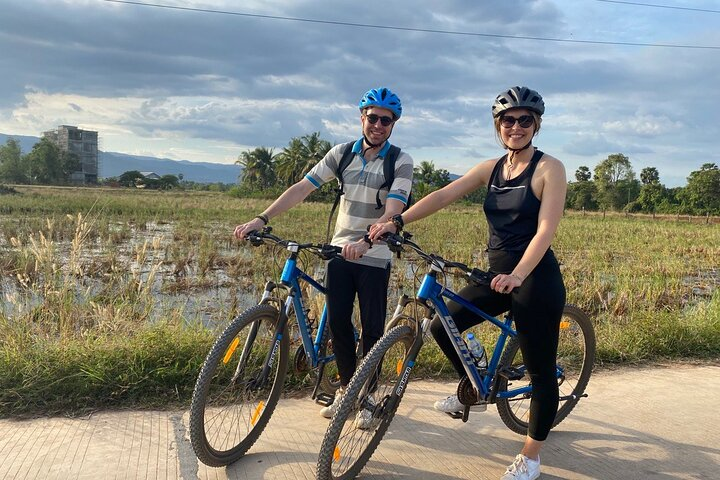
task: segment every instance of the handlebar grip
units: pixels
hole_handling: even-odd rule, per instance
[[[495,276],[495,275],[489,272],[485,271],[475,268],[473,268],[469,275],[469,281],[478,285],[490,285],[490,283]]]
[[[261,236],[261,232],[257,231],[251,231],[247,236],[246,238],[250,243],[253,246],[257,247],[263,245],[264,241],[263,242],[263,237]]]
[[[330,244],[323,244],[319,252],[319,256],[325,260],[329,260],[338,256],[342,253],[342,247],[335,246]]]

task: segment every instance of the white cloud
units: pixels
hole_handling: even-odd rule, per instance
[[[334,2],[332,9],[319,2],[176,0],[172,5],[289,18],[284,20],[91,1],[6,0],[0,20],[0,64],[5,75],[0,76],[0,133],[35,136],[62,123],[98,130],[105,150],[217,162],[233,161],[242,150],[261,145],[281,149],[293,137],[316,132],[335,143],[359,136],[357,102],[366,89],[388,84],[403,99],[405,112],[391,139],[419,160],[428,160],[455,173],[463,173],[480,159],[502,154],[494,140],[489,111],[495,94],[510,85],[525,84],[542,92],[548,107],[538,145],[565,161],[570,174],[581,164],[593,167],[609,153],[625,152],[640,166],[657,166],[662,178],[671,177],[682,183],[689,172],[707,162],[720,163],[714,144],[720,128],[709,121],[720,101],[720,92],[707,81],[720,76],[717,50],[681,49],[517,40],[473,34],[510,35],[575,40],[720,45],[720,36],[714,16],[601,2],[564,2],[549,0],[492,2],[419,0],[411,10],[401,2],[383,4],[383,14],[358,2]],[[460,32],[464,35],[293,21],[290,17],[349,23]]]
[[[604,131],[611,133],[616,133],[620,135],[636,135],[652,137],[670,133],[685,127],[681,121],[673,121],[665,117],[649,115],[637,115],[627,119],[608,121],[601,124]]]

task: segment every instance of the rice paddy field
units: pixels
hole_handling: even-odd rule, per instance
[[[232,239],[232,229],[261,211],[270,201],[233,198],[222,193],[89,188],[13,187],[17,193],[0,195],[0,416],[86,412],[97,408],[187,406],[197,373],[216,335],[234,316],[257,301],[266,280],[278,278],[286,253],[266,246],[256,248]],[[689,361],[716,362],[720,356],[720,224],[709,219],[639,217],[620,214],[589,215],[568,211],[561,223],[553,248],[562,264],[569,302],[583,308],[594,320],[598,343],[597,368],[653,362]],[[451,260],[486,268],[484,252],[488,229],[480,206],[457,205],[408,226],[418,244]],[[306,203],[272,221],[275,234],[301,242],[322,242],[325,238],[330,204]],[[401,293],[412,295],[425,268],[409,254],[394,262],[390,306]],[[424,349],[415,376],[449,376],[450,368],[432,341]],[[310,272],[322,276],[322,262],[305,256],[301,265]],[[289,381],[296,391],[308,387],[302,375],[292,375]],[[463,280],[449,276],[451,286],[461,288]],[[319,309],[322,301],[316,297],[313,308]],[[486,342],[491,332],[479,332]]]

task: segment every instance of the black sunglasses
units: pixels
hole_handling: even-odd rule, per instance
[[[531,115],[523,115],[518,118],[508,115],[501,116],[500,123],[504,128],[510,128],[514,126],[516,122],[523,128],[528,128],[534,124],[534,117]]]
[[[372,124],[376,124],[379,119],[382,125],[383,126],[388,126],[392,124],[395,120],[391,117],[387,116],[379,116],[375,114],[366,114],[365,116],[368,121]]]

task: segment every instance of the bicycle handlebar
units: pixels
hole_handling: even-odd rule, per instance
[[[268,241],[279,245],[288,249],[307,250],[325,260],[329,260],[336,257],[341,257],[342,247],[335,246],[330,244],[303,243],[299,243],[292,240],[285,240],[271,233],[273,227],[269,226],[264,226],[262,230],[249,232],[246,238],[255,247],[262,245]]]
[[[385,241],[390,250],[398,254],[404,250],[404,246],[410,247],[413,250],[430,265],[434,265],[438,268],[443,271],[447,269],[454,268],[461,270],[466,274],[468,281],[478,285],[489,285],[495,275],[489,272],[476,268],[472,268],[460,262],[455,262],[447,260],[437,254],[424,252],[421,247],[411,240],[412,234],[408,232],[404,231],[399,233],[387,233],[382,236],[381,240]]]

